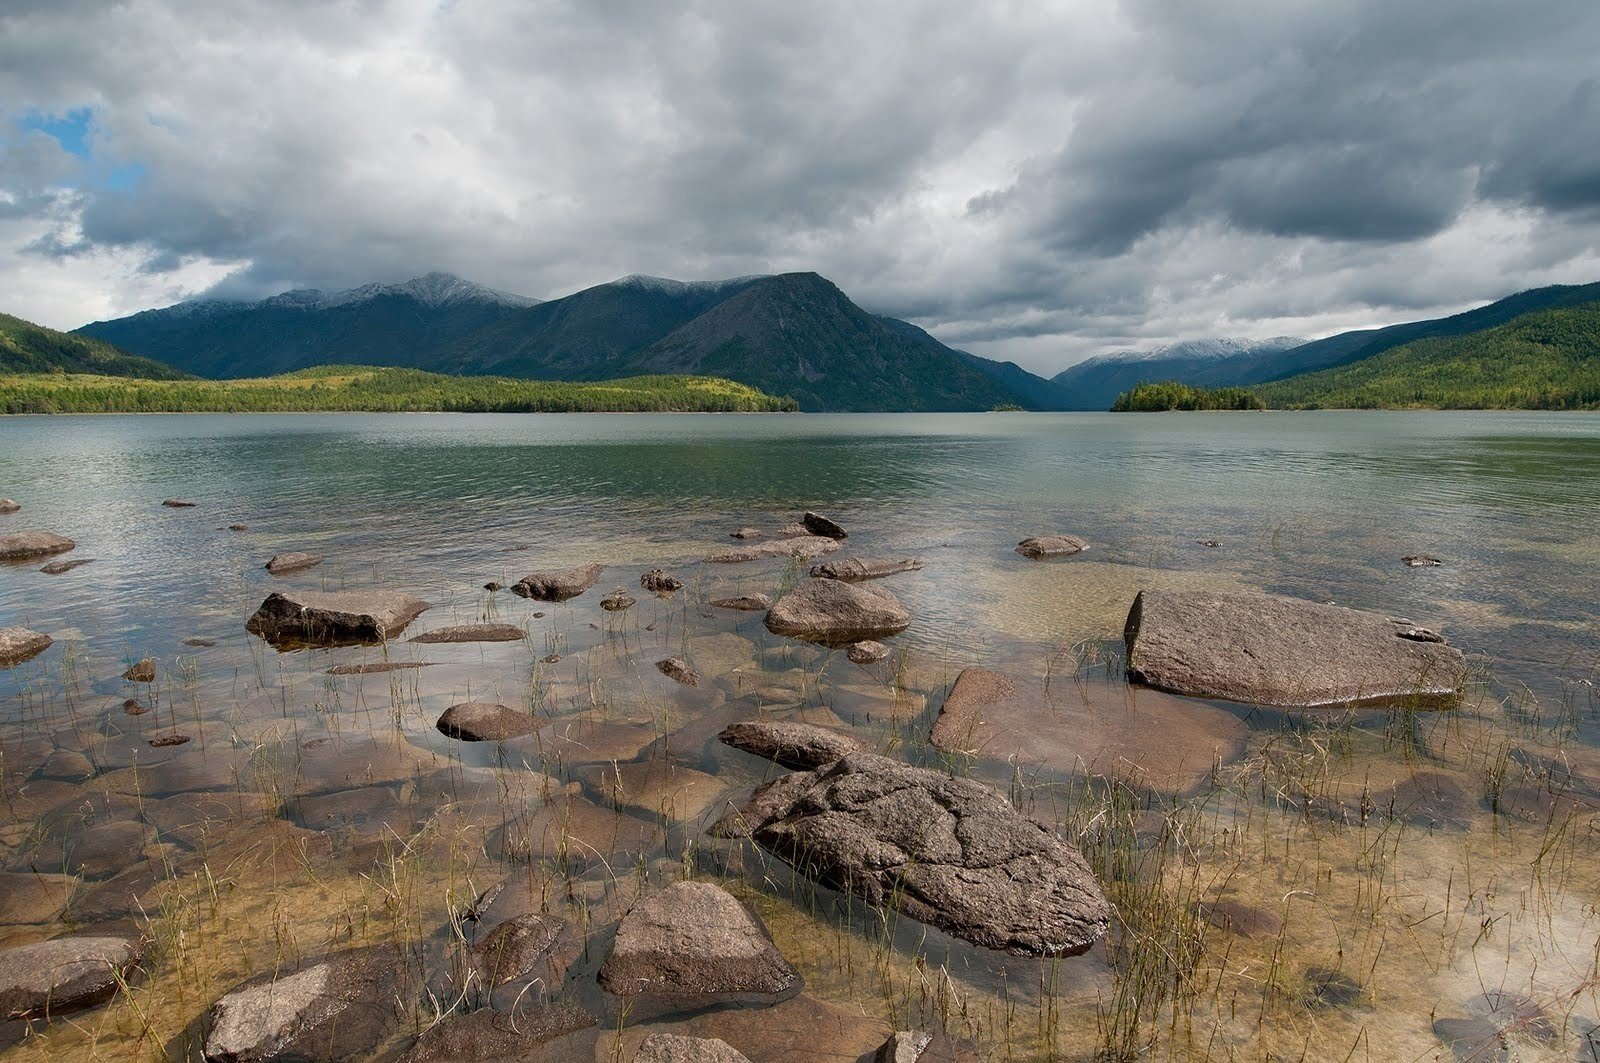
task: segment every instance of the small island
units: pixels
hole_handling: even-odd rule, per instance
[[[1241,387],[1202,388],[1173,381],[1140,383],[1119,395],[1109,412],[1227,411],[1263,410],[1267,407],[1251,389]]]

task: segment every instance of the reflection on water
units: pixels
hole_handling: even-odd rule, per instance
[[[1553,1040],[1511,1030],[1526,1058],[1575,1058],[1592,1020],[1600,757],[1592,747],[1597,661],[1592,569],[1599,554],[1600,422],[1578,415],[1330,414],[1174,416],[296,416],[43,418],[0,421],[0,493],[25,505],[0,531],[37,526],[72,536],[91,563],[60,576],[0,565],[0,621],[50,632],[58,645],[0,677],[0,948],[87,927],[135,926],[157,942],[148,978],[112,1005],[33,1032],[0,1026],[6,1058],[185,1058],[212,1001],[247,977],[348,945],[400,941],[419,957],[437,1006],[450,1007],[454,913],[508,873],[526,904],[565,915],[590,937],[565,993],[603,1018],[576,1052],[610,1060],[626,1016],[593,982],[616,920],[642,892],[686,875],[720,878],[760,912],[810,988],[760,1023],[735,1012],[693,1015],[683,1028],[746,1041],[752,1059],[817,1059],[815,1038],[784,1041],[783,1029],[827,1028],[846,1059],[910,1024],[943,1028],[1004,1059],[1155,1053],[1172,1057],[1427,1058],[1447,1041],[1435,1026],[1491,990],[1527,995],[1561,1027]],[[1442,629],[1477,662],[1484,681],[1460,714],[1422,723],[1378,712],[1308,719],[1216,706],[1250,730],[1182,799],[1097,779],[1067,754],[1144,732],[1043,733],[1033,756],[946,758],[927,745],[928,728],[959,668],[979,663],[1070,683],[1083,703],[1124,705],[1115,638],[1132,597],[1145,587],[1259,588],[1375,609]],[[993,955],[814,887],[757,851],[703,834],[729,802],[780,769],[714,741],[724,724],[758,716],[850,729],[881,752],[986,778],[1083,846],[1119,907],[1114,939],[1082,959],[1054,964]],[[782,593],[806,565],[698,563],[737,526],[780,527],[811,507],[851,529],[841,556],[924,557],[926,568],[884,581],[917,617],[888,662],[868,668],[765,632],[760,617],[706,606],[734,593]],[[406,589],[433,604],[405,634],[491,620],[525,627],[523,642],[275,652],[242,627],[265,594],[282,587]],[[512,742],[462,745],[433,727],[444,708],[471,699],[537,713],[541,730]],[[609,566],[593,592],[557,606],[486,592],[482,584],[591,560]],[[1059,562],[1028,562],[1010,550],[1023,536],[1061,531],[1090,540],[1089,553]],[[275,579],[261,565],[291,548],[326,554],[322,567]],[[670,600],[642,593],[638,576],[663,565],[688,584]],[[705,682],[684,688],[653,667],[665,655],[687,658]],[[160,661],[154,685],[118,678],[145,655]],[[339,677],[328,668],[362,663],[430,666]],[[613,615],[597,603],[614,586],[641,600]],[[389,1041],[397,1051],[433,1016],[431,1003]],[[1400,565],[1413,552],[1446,559],[1436,570]]]

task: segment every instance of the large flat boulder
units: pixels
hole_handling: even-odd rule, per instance
[[[533,572],[524,577],[510,589],[519,596],[540,601],[558,602],[577,597],[595,585],[605,566],[593,563],[565,570]]]
[[[23,530],[0,537],[0,561],[20,561],[67,552],[75,548],[75,542],[71,539],[43,530]]]
[[[430,607],[427,602],[405,593],[381,590],[328,592],[295,590],[272,593],[247,622],[246,629],[275,644],[300,645],[340,645],[379,642],[397,635],[413,620]]]
[[[48,635],[21,627],[0,627],[0,668],[10,667],[28,660],[42,652],[53,643],[53,639]]]
[[[1248,731],[1239,718],[1221,708],[1122,683],[1060,681],[1047,685],[1041,678],[970,667],[960,673],[932,727],[929,742],[941,750],[1016,763],[1024,767],[1102,776],[1173,794],[1188,792],[1209,776],[1214,764],[1234,761],[1243,753]]]
[[[830,645],[844,645],[864,639],[872,639],[899,633],[911,624],[911,615],[893,595],[879,588],[858,586],[836,580],[819,579],[801,585],[778,600],[766,616],[765,625],[772,632]]]
[[[711,883],[687,881],[669,886],[636,905],[620,922],[611,952],[598,972],[601,985],[618,996],[649,994],[673,997],[758,999],[773,1002],[793,996],[803,987],[802,979],[781,955],[757,917],[723,888]]]
[[[707,556],[704,560],[710,563],[739,563],[772,558],[793,558],[808,560],[821,555],[836,552],[840,547],[835,539],[808,534],[767,540],[749,545],[718,551]]]
[[[1193,591],[1147,591],[1139,593],[1126,620],[1127,673],[1131,681],[1175,693],[1277,707],[1377,704],[1405,701],[1417,707],[1441,707],[1452,703],[1464,685],[1467,668],[1461,652],[1441,642],[1420,641],[1404,634],[1409,628],[1376,613],[1261,593]]]
[[[587,1039],[577,1035],[596,1026],[599,1019],[575,1003],[563,1002],[531,1006],[524,1001],[513,1011],[500,1011],[489,1008],[451,1015],[429,1027],[406,1053],[399,1057],[399,1063],[540,1063],[593,1058],[592,1035]]]
[[[523,640],[528,633],[521,627],[507,623],[480,623],[446,627],[414,636],[407,641],[424,644],[452,644],[482,642],[508,642]]]
[[[890,907],[979,946],[1025,955],[1072,955],[1084,952],[1107,932],[1110,908],[1092,872],[1079,851],[1037,822],[1023,817],[1000,792],[974,780],[952,777],[871,754],[853,754],[824,769],[782,777],[757,790],[740,814],[756,842],[823,885],[860,896],[875,906]]]
[[[657,1031],[646,1038],[633,1057],[633,1063],[751,1063],[749,1058],[718,1038],[698,1038]]]
[[[1073,535],[1053,534],[1024,539],[1015,547],[1015,552],[1034,560],[1074,555],[1088,548],[1088,544],[1082,539]]]
[[[813,578],[831,579],[849,582],[860,582],[884,578],[899,573],[922,570],[924,563],[921,559],[910,558],[891,560],[876,560],[857,558],[847,558],[815,565],[809,572]]]
[[[211,1010],[203,1052],[206,1063],[255,1063],[283,1059],[335,1060],[361,1056],[376,1047],[401,1018],[398,1002],[407,982],[405,958],[396,949],[382,947],[348,951],[288,973],[264,975],[247,982],[220,998]]]
[[[130,975],[142,955],[141,943],[135,938],[123,936],[71,936],[0,950],[0,1020],[51,1015],[88,1007],[110,998]]]

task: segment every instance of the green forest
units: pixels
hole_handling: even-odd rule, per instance
[[[1141,383],[1119,395],[1111,407],[1111,412],[1224,411],[1265,409],[1261,400],[1251,389],[1243,387],[1203,388],[1172,381]]]
[[[1527,314],[1494,328],[1459,336],[1416,341],[1352,364],[1257,386],[1255,391],[1272,408],[1600,409],[1600,302]]]
[[[266,378],[219,381],[191,379],[165,380],[55,372],[0,375],[0,414],[171,412],[772,412],[795,410],[795,401],[730,381],[711,377],[658,375],[589,383],[544,382],[491,377],[457,377],[406,369],[348,366],[327,366]]]
[[[129,354],[103,341],[47,328],[7,314],[0,314],[0,374],[17,374],[63,372],[169,380],[186,379],[188,374],[158,361]]]

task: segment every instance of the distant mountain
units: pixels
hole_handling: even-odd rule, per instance
[[[1600,409],[1600,301],[1528,312],[1497,326],[1459,335],[1435,336],[1406,343],[1344,365],[1258,386],[1255,391],[1269,406],[1295,408],[1405,408]]]
[[[1261,340],[1224,338],[1183,341],[1141,351],[1127,350],[1099,355],[1070,367],[1050,380],[1064,395],[1065,408],[1077,410],[1107,410],[1119,395],[1142,382],[1172,381],[1196,386],[1215,387],[1266,379],[1274,373],[1284,353],[1307,343],[1302,338],[1278,337]]]
[[[509,314],[454,343],[440,355],[439,366],[457,373],[486,373],[540,379],[597,379],[617,375],[615,361],[658,340],[765,277],[743,277],[720,281],[688,282],[633,275]]]
[[[1069,393],[1048,379],[1036,375],[1011,362],[998,362],[955,348],[949,348],[968,365],[988,377],[1013,397],[1011,403],[1030,410],[1053,411],[1072,409]],[[919,342],[938,343],[932,336],[914,324],[878,314],[878,321]]]
[[[203,376],[233,378],[274,374],[336,362],[436,369],[441,352],[463,338],[539,301],[478,285],[449,274],[433,273],[400,284],[374,284],[339,292],[295,290],[257,302],[201,300],[86,325],[76,331]]]
[[[10,315],[0,314],[0,373],[66,373],[168,380],[184,379],[186,374],[170,365],[130,354],[102,341],[49,329]]]
[[[838,287],[815,273],[803,272],[758,279],[657,341],[621,360],[619,368],[628,373],[689,373],[729,378],[768,392],[795,397],[802,410],[874,411],[883,410],[985,410],[1001,405],[1022,404],[1019,397],[973,367],[967,358],[903,322],[892,326],[856,305]]]

